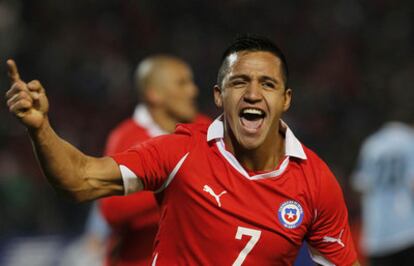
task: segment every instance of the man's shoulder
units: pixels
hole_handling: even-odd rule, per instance
[[[310,189],[316,204],[326,204],[322,202],[328,201],[332,198],[331,195],[333,193],[337,193],[341,194],[342,190],[338,180],[327,164],[322,158],[309,148],[305,147],[303,148],[308,159],[304,161],[304,165],[302,169],[305,175],[307,180],[307,184]]]
[[[146,146],[151,145],[162,146],[166,148],[179,147],[188,147],[185,149],[190,149],[198,144],[206,142],[206,134],[208,125],[204,124],[200,124],[194,123],[196,124],[177,124],[175,131],[171,134],[167,134],[158,136],[150,139],[144,142],[143,145]]]
[[[207,116],[202,114],[198,114],[195,119],[194,122],[196,124],[204,124],[208,125],[212,123],[212,119],[211,118]]]
[[[414,130],[411,128],[401,123],[388,123],[380,129],[375,132],[369,136],[363,141],[361,150],[363,156],[372,155],[377,156],[380,154],[399,153],[410,152],[414,150]]]
[[[310,165],[316,166],[314,165],[317,165],[318,166],[326,164],[317,153],[313,151],[313,150],[302,144],[303,149],[306,155],[306,159],[307,158],[304,162]]]
[[[177,134],[181,134],[188,135],[196,137],[202,137],[204,136],[206,138],[207,133],[209,125],[208,123],[189,123],[187,124],[178,124],[174,133]]]
[[[307,159],[305,160],[301,160],[301,164],[304,172],[307,173],[308,178],[312,178],[311,177],[315,178],[315,180],[319,180],[318,183],[323,180],[327,178],[329,179],[333,178],[336,179],[333,174],[326,162],[317,154],[314,151],[307,147],[302,144],[304,150],[307,157]]]
[[[126,149],[139,143],[145,141],[150,138],[150,137],[146,130],[142,127],[137,124],[133,119],[129,118],[124,120],[117,125],[109,134],[106,145],[105,153],[109,154],[126,150]]]
[[[145,129],[138,124],[131,118],[128,118],[123,120],[119,123],[111,130],[111,134],[121,134],[131,132],[145,132]]]
[[[146,129],[138,124],[132,119],[128,118],[119,123],[114,129],[112,129],[109,135],[109,139],[113,139],[126,138],[132,137],[137,141],[143,141],[149,138],[150,137]]]

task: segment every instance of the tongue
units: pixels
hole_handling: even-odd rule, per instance
[[[263,121],[263,118],[258,119],[254,120],[250,120],[246,119],[243,117],[241,117],[241,122],[243,125],[244,126],[250,129],[256,129],[260,127]]]

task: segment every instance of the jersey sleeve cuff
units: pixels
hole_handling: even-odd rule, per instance
[[[122,176],[124,189],[124,195],[128,195],[138,191],[139,189],[139,184],[138,177],[127,167],[123,165],[119,165],[120,171]]]
[[[130,167],[127,167],[132,164],[131,157],[126,154],[117,154],[115,155],[111,155],[111,156],[115,161],[118,165],[120,170],[124,188],[124,195],[128,195],[138,191],[140,187],[138,177]]]

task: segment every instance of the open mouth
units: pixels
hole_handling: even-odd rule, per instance
[[[263,122],[266,115],[265,112],[259,109],[255,108],[245,108],[240,111],[239,116],[240,116],[241,124],[248,129],[253,130],[260,128]]]

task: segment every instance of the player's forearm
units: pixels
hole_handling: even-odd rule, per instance
[[[35,80],[25,83],[20,77],[16,63],[12,60],[7,60],[8,72],[10,83],[10,89],[6,92],[5,96],[9,110],[28,130],[32,139],[37,157],[45,175],[55,190],[75,200],[80,201],[90,200],[105,196],[118,195],[123,193],[123,184],[120,171],[117,164],[113,159],[108,157],[100,158],[95,158],[85,155],[73,146],[59,137],[53,130],[50,125],[47,116],[49,109],[49,104],[45,90],[39,81]]]
[[[45,175],[49,182],[58,193],[77,201],[84,201],[110,195],[123,194],[123,187],[122,180],[119,173],[115,170],[116,165],[111,165],[110,158],[105,158],[99,159],[87,156],[70,144],[58,136],[51,127],[47,119],[46,119],[42,126],[35,130],[29,130],[30,134],[38,160]]]

